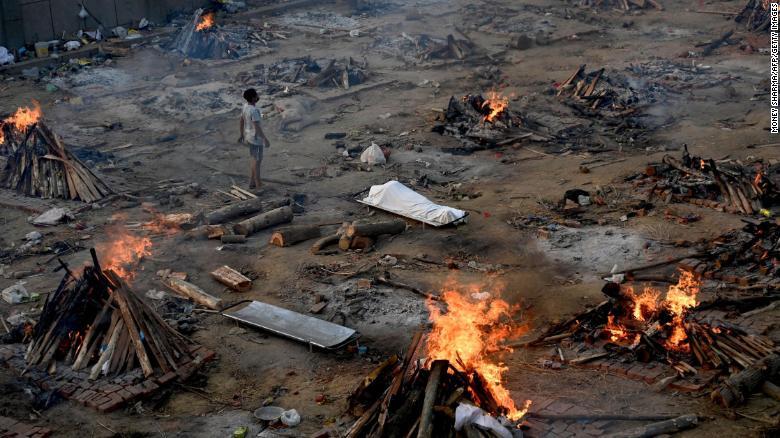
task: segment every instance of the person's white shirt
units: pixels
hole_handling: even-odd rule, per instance
[[[255,145],[262,145],[262,141],[258,135],[253,122],[260,122],[262,116],[260,110],[255,106],[245,102],[242,111],[242,116],[244,123],[244,140],[248,143]]]

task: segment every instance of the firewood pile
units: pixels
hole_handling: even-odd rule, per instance
[[[101,374],[112,375],[130,371],[140,366],[145,376],[160,375],[177,370],[180,364],[192,361],[189,347],[193,345],[191,341],[171,328],[153,309],[112,270],[102,271],[93,249],[94,265],[84,267],[82,275],[77,276],[64,266],[67,272],[56,291],[48,296],[36,325],[25,358],[28,366],[49,370],[56,368],[57,364],[64,364],[75,370],[90,368],[89,379],[97,379]]]
[[[635,113],[642,107],[658,100],[663,92],[661,88],[651,83],[647,83],[642,86],[636,86],[636,82],[623,75],[614,72],[607,74],[604,68],[586,73],[586,65],[582,64],[577,70],[558,86],[556,95],[566,97],[589,116],[596,110],[615,117],[624,117]]]
[[[446,436],[469,437],[496,437],[500,436],[493,431],[469,425],[456,432],[455,427],[455,411],[460,404],[476,406],[495,418],[500,418],[509,435],[514,424],[502,416],[508,413],[489,391],[484,376],[459,364],[452,364],[447,360],[435,360],[428,367],[416,357],[424,341],[422,333],[416,333],[403,359],[393,355],[371,372],[349,396],[349,412],[358,418],[345,433],[346,438],[363,437],[400,437],[407,436],[430,437]]]
[[[404,32],[397,36],[377,36],[372,46],[375,51],[412,63],[437,59],[465,60],[476,52],[476,47],[470,40],[458,39],[452,34],[448,34],[446,38],[435,37],[427,34],[410,35]]]
[[[715,160],[690,155],[686,145],[680,160],[666,154],[661,163],[648,166],[644,173],[633,175],[634,187],[649,186],[648,197],[669,201],[685,202],[729,212],[750,215],[765,211],[780,202],[780,193],[772,178],[772,173],[777,170],[760,162],[756,162],[748,165],[736,160]]]
[[[249,27],[238,27],[216,26],[215,21],[215,15],[211,12],[206,13],[201,9],[197,9],[190,20],[181,30],[171,44],[171,49],[189,57],[203,59],[236,59],[249,53],[250,41],[258,41],[258,36]],[[259,42],[263,42],[261,36]]]
[[[658,10],[663,10],[663,6],[657,0],[578,0],[577,4],[582,7],[596,8],[611,9],[615,9],[627,11],[637,9],[647,9],[654,8]]]
[[[66,148],[60,137],[49,129],[43,121],[39,120],[22,130],[14,129],[12,124],[7,123],[0,126],[0,148],[10,154],[0,174],[0,185],[30,196],[79,200],[90,203],[100,200],[111,193],[109,186]]]
[[[678,268],[698,273],[727,283],[736,284],[742,287],[758,290],[766,289],[771,290],[780,290],[780,268],[780,225],[769,221],[757,222],[748,222],[742,229],[729,231],[714,239],[704,243],[699,252],[702,256],[686,258],[679,262]]]
[[[743,8],[738,15],[734,18],[735,22],[742,24],[747,30],[757,32],[765,32],[769,30],[771,20],[769,4],[770,2],[766,0],[748,0]]]
[[[466,95],[461,98],[451,97],[446,110],[436,120],[431,130],[442,135],[452,136],[459,139],[464,146],[461,150],[465,153],[508,145],[524,139],[541,140],[549,140],[548,136],[535,130],[536,124],[527,118],[511,110],[508,97],[492,90],[486,97],[480,94],[472,94]]]
[[[608,283],[602,291],[610,298],[594,308],[573,317],[550,328],[532,344],[567,338],[593,345],[602,345],[606,352],[571,361],[575,363],[611,355],[630,361],[667,363],[681,375],[694,375],[698,372],[696,367],[733,373],[743,370],[780,351],[771,339],[764,336],[749,333],[736,325],[710,318],[698,318],[696,314],[698,304],[696,297],[699,287],[697,278],[689,272],[681,272],[679,283],[670,286],[665,295],[655,289],[647,287],[641,292],[635,292],[631,286]]]

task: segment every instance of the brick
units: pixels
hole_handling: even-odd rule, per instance
[[[164,385],[171,381],[177,377],[177,374],[173,371],[171,371],[157,378],[157,382],[161,385]]]
[[[97,393],[99,394],[90,398],[85,402],[87,406],[91,408],[96,409],[101,405],[110,399],[105,395],[101,393]]]
[[[209,362],[213,360],[216,356],[215,352],[204,348],[196,355],[201,357],[202,362]]]
[[[562,414],[571,409],[574,405],[560,400],[556,400],[556,401],[548,406],[547,410],[552,413],[558,414]]]
[[[132,393],[125,389],[119,389],[121,390],[115,392],[115,394],[119,395],[122,399],[126,401],[131,399],[134,397]]]
[[[80,393],[76,398],[75,396],[75,400],[83,404],[86,400],[96,394],[96,392],[92,390],[84,390],[84,391]]]
[[[643,372],[643,376],[646,383],[651,384],[655,383],[661,375],[662,375],[667,371],[663,367],[655,366],[647,367]]]
[[[626,375],[630,379],[643,381],[644,377],[643,373],[646,367],[642,364],[636,364],[627,370]]]
[[[76,385],[70,383],[66,383],[59,387],[57,391],[62,397],[66,398],[70,398],[70,396],[74,394],[74,393],[77,389]]]
[[[160,387],[155,382],[150,379],[143,382],[143,386],[145,390],[143,395],[145,396],[150,394],[156,391]]]
[[[114,392],[119,390],[122,389],[122,386],[116,384],[108,383],[107,383],[100,386],[101,391],[108,393]]]
[[[536,399],[536,397],[533,401],[530,409],[534,412],[541,412],[544,410],[556,400],[552,398],[548,398]]]
[[[122,406],[124,402],[120,396],[116,393],[109,394],[108,400],[102,404],[97,408],[99,412],[107,413],[112,412],[116,410]]]
[[[143,384],[138,384],[134,385],[130,385],[125,387],[125,389],[131,393],[134,397],[142,395],[144,393],[144,389]]]

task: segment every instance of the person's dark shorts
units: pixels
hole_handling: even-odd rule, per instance
[[[261,145],[256,145],[249,143],[247,143],[250,153],[253,159],[260,161],[263,157],[263,146]]]

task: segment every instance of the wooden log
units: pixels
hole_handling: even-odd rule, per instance
[[[72,366],[72,370],[79,370],[85,359],[88,360],[87,352],[90,352],[93,340],[97,334],[98,327],[99,327],[108,310],[113,299],[108,299],[101,310],[95,318],[88,331],[84,337],[76,358]]]
[[[226,265],[224,265],[211,272],[211,276],[217,281],[236,291],[243,292],[251,289],[252,284],[252,280],[241,274],[241,273]]]
[[[354,236],[351,240],[349,249],[366,251],[371,249],[375,244],[375,239],[370,237],[362,236]]]
[[[341,251],[346,251],[350,249],[352,244],[352,238],[350,238],[344,235],[343,235],[339,237],[338,243],[339,249],[343,250]]]
[[[333,234],[328,236],[323,237],[314,242],[310,249],[311,254],[317,254],[326,247],[338,243],[341,237],[339,234]]]
[[[230,244],[237,244],[246,243],[247,239],[245,235],[235,234],[229,234],[231,235],[223,234],[220,238],[221,243]]]
[[[406,230],[406,221],[401,219],[374,223],[354,223],[347,228],[345,235],[347,237],[352,238],[356,236],[371,237],[376,237],[385,234],[399,234]]]
[[[321,236],[321,231],[319,225],[301,225],[297,226],[291,226],[275,230],[272,235],[269,244],[281,247],[287,247],[303,241],[313,239]]]
[[[730,30],[724,34],[719,38],[714,40],[705,46],[702,52],[702,56],[706,56],[710,55],[713,51],[722,45],[732,36],[734,32],[733,30]]]
[[[247,236],[266,228],[279,224],[292,222],[293,216],[293,212],[292,208],[288,206],[284,206],[258,215],[238,223],[234,225],[233,229],[235,233]]]
[[[124,321],[120,318],[111,332],[110,337],[105,349],[91,370],[89,377],[90,380],[95,380],[99,375],[105,363],[112,358],[116,348],[117,341],[120,335],[125,330]]]
[[[248,200],[235,203],[218,209],[206,214],[205,219],[206,223],[211,225],[223,223],[238,217],[274,209],[291,204],[290,198],[269,201],[265,201],[259,198],[254,198]]]
[[[180,279],[172,277],[166,277],[161,280],[165,285],[179,294],[191,299],[198,304],[202,305],[213,310],[220,310],[222,305],[222,300],[207,293],[197,286]]]
[[[738,373],[731,375],[720,387],[715,389],[711,394],[711,399],[725,407],[732,407],[743,403],[752,394],[760,390],[764,382],[776,378],[780,372],[780,355],[774,354],[757,362]]]
[[[442,377],[446,375],[449,364],[449,360],[434,360],[431,366],[430,372],[426,386],[424,395],[423,404],[420,416],[420,425],[418,431],[417,438],[433,438],[433,428],[433,409],[436,404],[438,396],[440,384]]]
[[[697,426],[698,422],[698,417],[694,414],[688,414],[669,420],[649,424],[625,431],[609,434],[604,437],[609,438],[647,438],[654,437],[659,435],[677,432],[686,429]]]
[[[761,387],[761,391],[766,395],[780,402],[780,387],[768,381],[764,381]]]
[[[151,376],[154,372],[150,361],[146,353],[144,345],[140,337],[140,334],[126,299],[124,289],[120,288],[113,292],[113,296],[119,307],[122,317],[135,347],[136,354],[139,360],[145,377]]]

